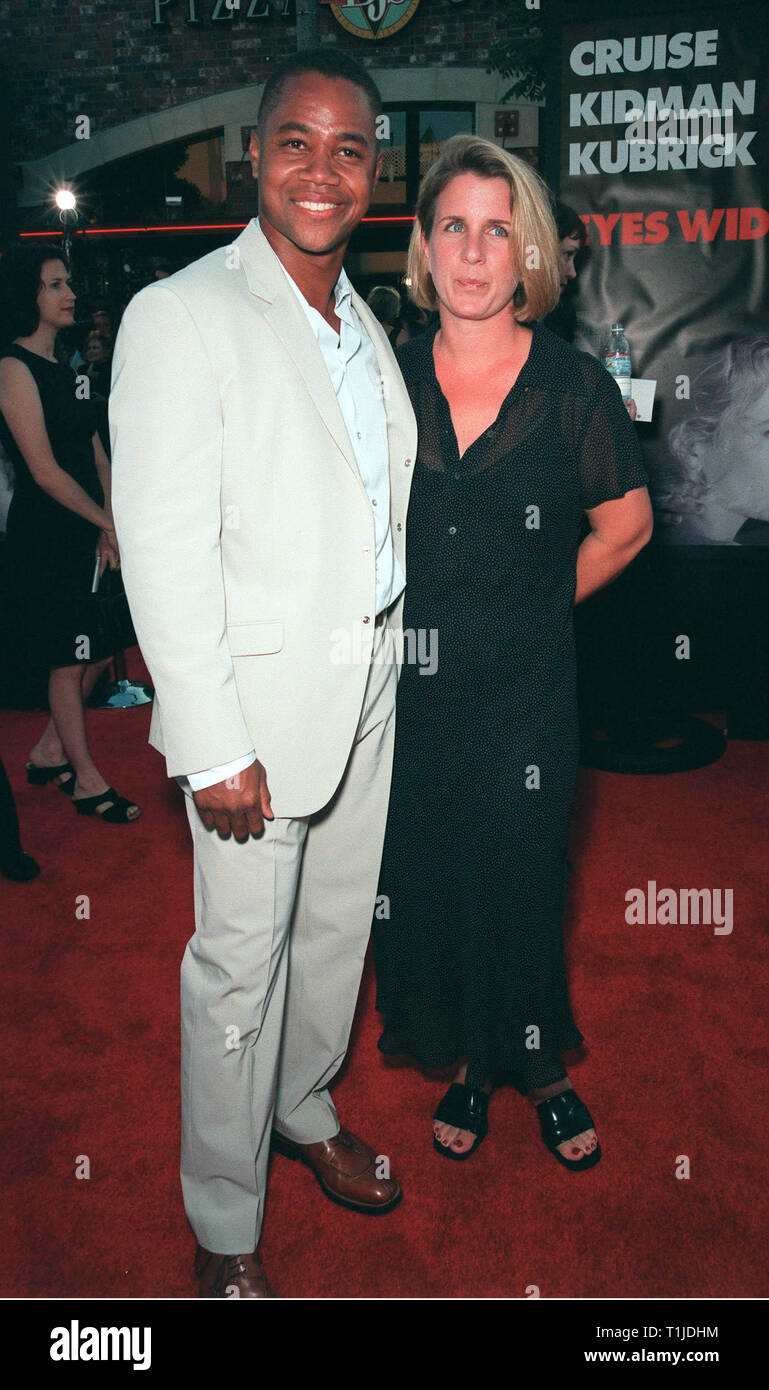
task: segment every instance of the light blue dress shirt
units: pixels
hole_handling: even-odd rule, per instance
[[[352,303],[352,286],[343,267],[334,288],[335,310],[341,327],[339,335],[316,309],[311,306],[281,263],[286,278],[304,311],[313,330],[335,391],[361,479],[369,499],[374,520],[376,580],[376,613],[380,613],[397,599],[405,586],[405,577],[393,547],[390,516],[389,452],[383,386],[375,348]],[[188,775],[188,781],[194,791],[234,776],[255,761],[257,754],[253,751],[230,763]]]

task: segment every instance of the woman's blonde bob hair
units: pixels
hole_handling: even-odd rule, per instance
[[[432,234],[437,200],[452,180],[459,174],[472,173],[484,178],[505,178],[511,189],[511,217],[510,240],[511,268],[517,268],[519,279],[513,298],[513,314],[518,321],[532,322],[543,317],[554,308],[560,296],[559,244],[549,191],[540,176],[525,161],[485,139],[471,135],[458,134],[450,138],[424,178],[419,192],[407,260],[408,293],[419,308],[435,310],[438,300],[422,243],[422,234],[427,241]]]

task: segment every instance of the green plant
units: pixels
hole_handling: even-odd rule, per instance
[[[488,71],[498,71],[504,77],[512,77],[516,79],[501,97],[502,102],[520,99],[535,101],[541,100],[545,90],[546,60],[545,38],[539,19],[538,10],[528,7],[524,0],[496,0],[495,7],[500,17],[500,28],[505,35],[491,46]]]

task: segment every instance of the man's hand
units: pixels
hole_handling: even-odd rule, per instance
[[[238,842],[247,842],[249,834],[260,835],[264,829],[264,819],[274,820],[265,770],[261,763],[257,760],[231,778],[193,792],[193,797],[200,816],[207,829],[215,828],[222,839],[227,839],[232,833]]]
[[[631,420],[635,421],[637,414],[637,406],[634,400],[631,398],[624,402],[628,410]]]

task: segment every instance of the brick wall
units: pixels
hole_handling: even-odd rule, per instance
[[[187,0],[173,0],[162,12],[169,18],[166,28],[152,28],[152,0],[16,0],[3,17],[13,159],[28,161],[65,146],[75,139],[75,116],[88,115],[94,133],[140,115],[265,80],[275,63],[296,49],[295,20],[271,15],[262,19],[245,20],[250,0],[243,0],[233,19],[210,20],[217,0],[195,0],[201,22],[195,26],[185,22]],[[320,5],[320,38],[377,67],[401,67],[413,64],[483,66],[498,28],[500,13],[492,0],[422,0],[413,19],[394,37],[376,43],[357,39],[340,27],[324,3]]]

